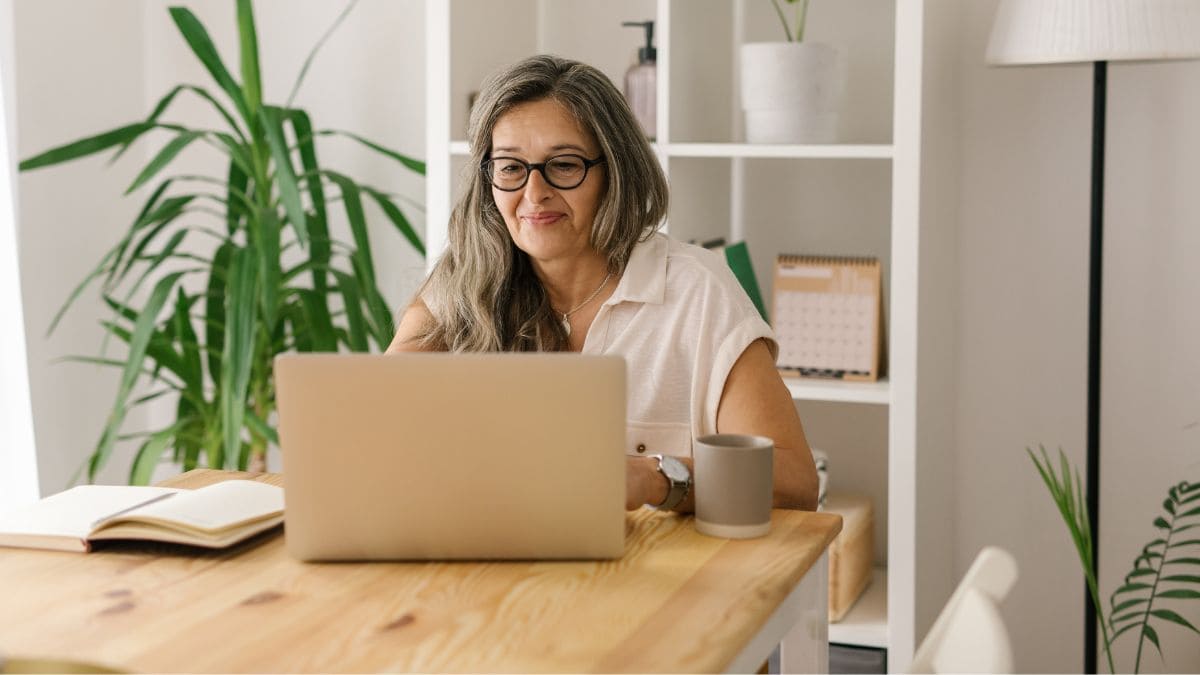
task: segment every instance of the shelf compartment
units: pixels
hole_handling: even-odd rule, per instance
[[[751,158],[877,159],[893,159],[894,149],[891,144],[836,144],[814,145],[779,145],[736,143],[669,143],[667,147],[667,155],[673,157]]]
[[[852,382],[793,377],[785,376],[783,379],[794,400],[804,400],[861,403],[865,404],[886,405],[890,404],[890,383],[885,377],[876,382]]]
[[[863,594],[840,622],[828,624],[828,638],[830,643],[884,649],[888,649],[887,594],[887,571],[885,567],[875,567],[872,572],[872,581]]]

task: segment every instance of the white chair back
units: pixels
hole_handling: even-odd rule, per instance
[[[915,655],[910,670],[915,673],[1007,673],[1013,671],[1013,658],[1010,640],[998,607],[1019,577],[1016,561],[1006,550],[986,546],[979,554],[939,615]]]

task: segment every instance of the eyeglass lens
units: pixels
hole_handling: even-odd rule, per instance
[[[518,190],[526,184],[531,170],[539,170],[547,182],[553,187],[560,189],[571,189],[580,185],[586,177],[588,166],[583,157],[572,155],[563,155],[550,158],[539,164],[529,164],[514,158],[493,158],[486,163],[485,170],[491,183],[501,190]]]

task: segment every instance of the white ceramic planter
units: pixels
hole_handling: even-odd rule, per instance
[[[793,43],[778,42],[774,43],[747,43],[740,46],[741,102],[744,115],[746,141],[750,143],[832,143],[838,140],[838,119],[846,78],[845,62],[836,48],[826,44],[805,42]]]

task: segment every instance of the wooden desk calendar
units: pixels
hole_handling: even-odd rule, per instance
[[[859,381],[874,381],[879,378],[882,359],[881,269],[878,259],[782,255],[777,258],[774,279],[774,328],[780,349],[778,365],[783,374]]]

